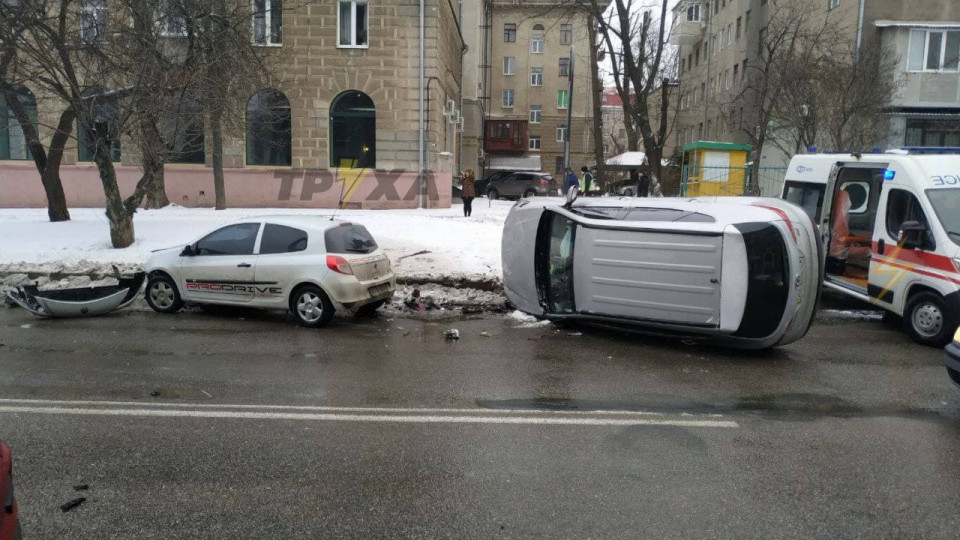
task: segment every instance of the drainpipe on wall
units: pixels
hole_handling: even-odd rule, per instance
[[[463,92],[464,58],[468,51],[468,47],[463,38],[461,29],[460,34],[462,47],[460,57],[460,82],[458,94],[459,107],[459,114],[462,119],[463,116],[464,92]],[[462,151],[463,123],[459,126],[454,123],[455,130],[457,128],[455,149],[456,155],[455,171],[462,174]],[[459,0],[458,7],[458,24],[462,24],[463,4],[463,0]]]
[[[425,11],[424,0],[420,0],[419,5],[419,111],[418,162],[418,208],[423,208],[424,204],[423,190],[425,165],[424,162],[424,110],[425,88]]]
[[[855,59],[857,63],[859,63],[860,55],[861,43],[863,30],[864,14],[864,0],[859,0],[859,7],[857,28],[856,41],[856,54]]]

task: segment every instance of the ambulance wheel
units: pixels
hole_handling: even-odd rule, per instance
[[[940,348],[944,347],[952,341],[952,337],[957,327],[957,317],[940,295],[932,292],[925,291],[914,295],[909,299],[903,318],[905,329],[912,339],[918,343]]]
[[[145,298],[149,306],[158,313],[169,314],[175,313],[183,307],[184,303],[173,280],[168,276],[161,273],[150,278],[146,287]]]

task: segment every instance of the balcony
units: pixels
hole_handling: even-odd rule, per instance
[[[524,153],[527,148],[527,120],[489,120],[486,122],[485,135],[485,144],[487,152],[496,153]]]
[[[695,44],[700,41],[703,37],[706,25],[699,21],[678,20],[673,26],[670,33],[669,43],[680,46],[687,46]]]

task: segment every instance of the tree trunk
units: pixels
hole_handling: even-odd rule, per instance
[[[598,48],[596,26],[596,22],[591,16],[588,21],[590,44],[590,51],[592,86],[593,90],[592,95],[593,130],[594,150],[596,165],[595,182],[598,188],[606,189],[604,144],[603,143],[603,124],[601,98],[604,90],[599,73],[599,61],[597,53]]]
[[[165,171],[162,163],[153,163],[151,173],[151,180],[147,186],[143,208],[154,209],[162,208],[170,204],[165,192]]]
[[[73,108],[67,108],[61,115],[57,130],[51,144],[50,155],[48,156],[40,139],[37,130],[17,94],[11,86],[4,85],[2,96],[15,116],[23,134],[40,177],[48,203],[48,219],[52,222],[69,221],[70,216],[59,173],[59,169],[64,147],[72,130],[75,114]]]
[[[226,203],[225,186],[223,166],[223,131],[221,104],[216,102],[211,109],[210,114],[210,125],[212,137],[212,162],[214,179],[215,197],[215,210],[226,210]]]
[[[161,208],[170,204],[165,192],[163,149],[165,145],[157,127],[157,119],[154,114],[145,112],[140,120],[142,165],[144,175],[147,179],[144,185],[145,190],[144,194],[143,207],[151,209]],[[148,107],[144,106],[141,111],[151,111]]]
[[[134,227],[132,214],[126,209],[117,184],[115,169],[110,157],[110,145],[102,138],[98,138],[95,142],[95,154],[94,159],[102,182],[106,203],[106,215],[108,219],[112,246],[116,248],[124,248],[130,246],[134,241]]]

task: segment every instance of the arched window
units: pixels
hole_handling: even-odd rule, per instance
[[[168,146],[167,163],[180,164],[205,164],[205,133],[202,107],[197,100],[185,99],[176,103],[167,113],[162,126],[162,134]]]
[[[540,24],[537,24],[533,26],[531,37],[531,52],[538,54],[543,53],[544,49],[544,26]]]
[[[290,166],[292,162],[291,128],[292,124],[290,103],[283,93],[273,89],[265,89],[256,93],[250,98],[247,108],[247,126],[246,133],[247,165]]]
[[[103,88],[96,87],[86,90],[82,95],[90,104],[90,112],[91,116],[88,127],[83,119],[77,119],[77,153],[79,162],[94,162],[96,148],[95,147],[94,130],[103,129],[110,141],[110,150],[111,162],[121,162],[120,135],[116,130],[116,124],[117,104],[116,97],[105,93]]]
[[[27,141],[13,108],[5,100],[0,94],[0,160],[32,160],[32,154],[27,145]],[[37,102],[31,91],[22,85],[18,85],[14,90],[24,111],[36,131],[37,128]]]
[[[376,168],[376,123],[374,103],[367,94],[357,91],[348,91],[336,97],[331,108],[331,166],[343,168]]]

